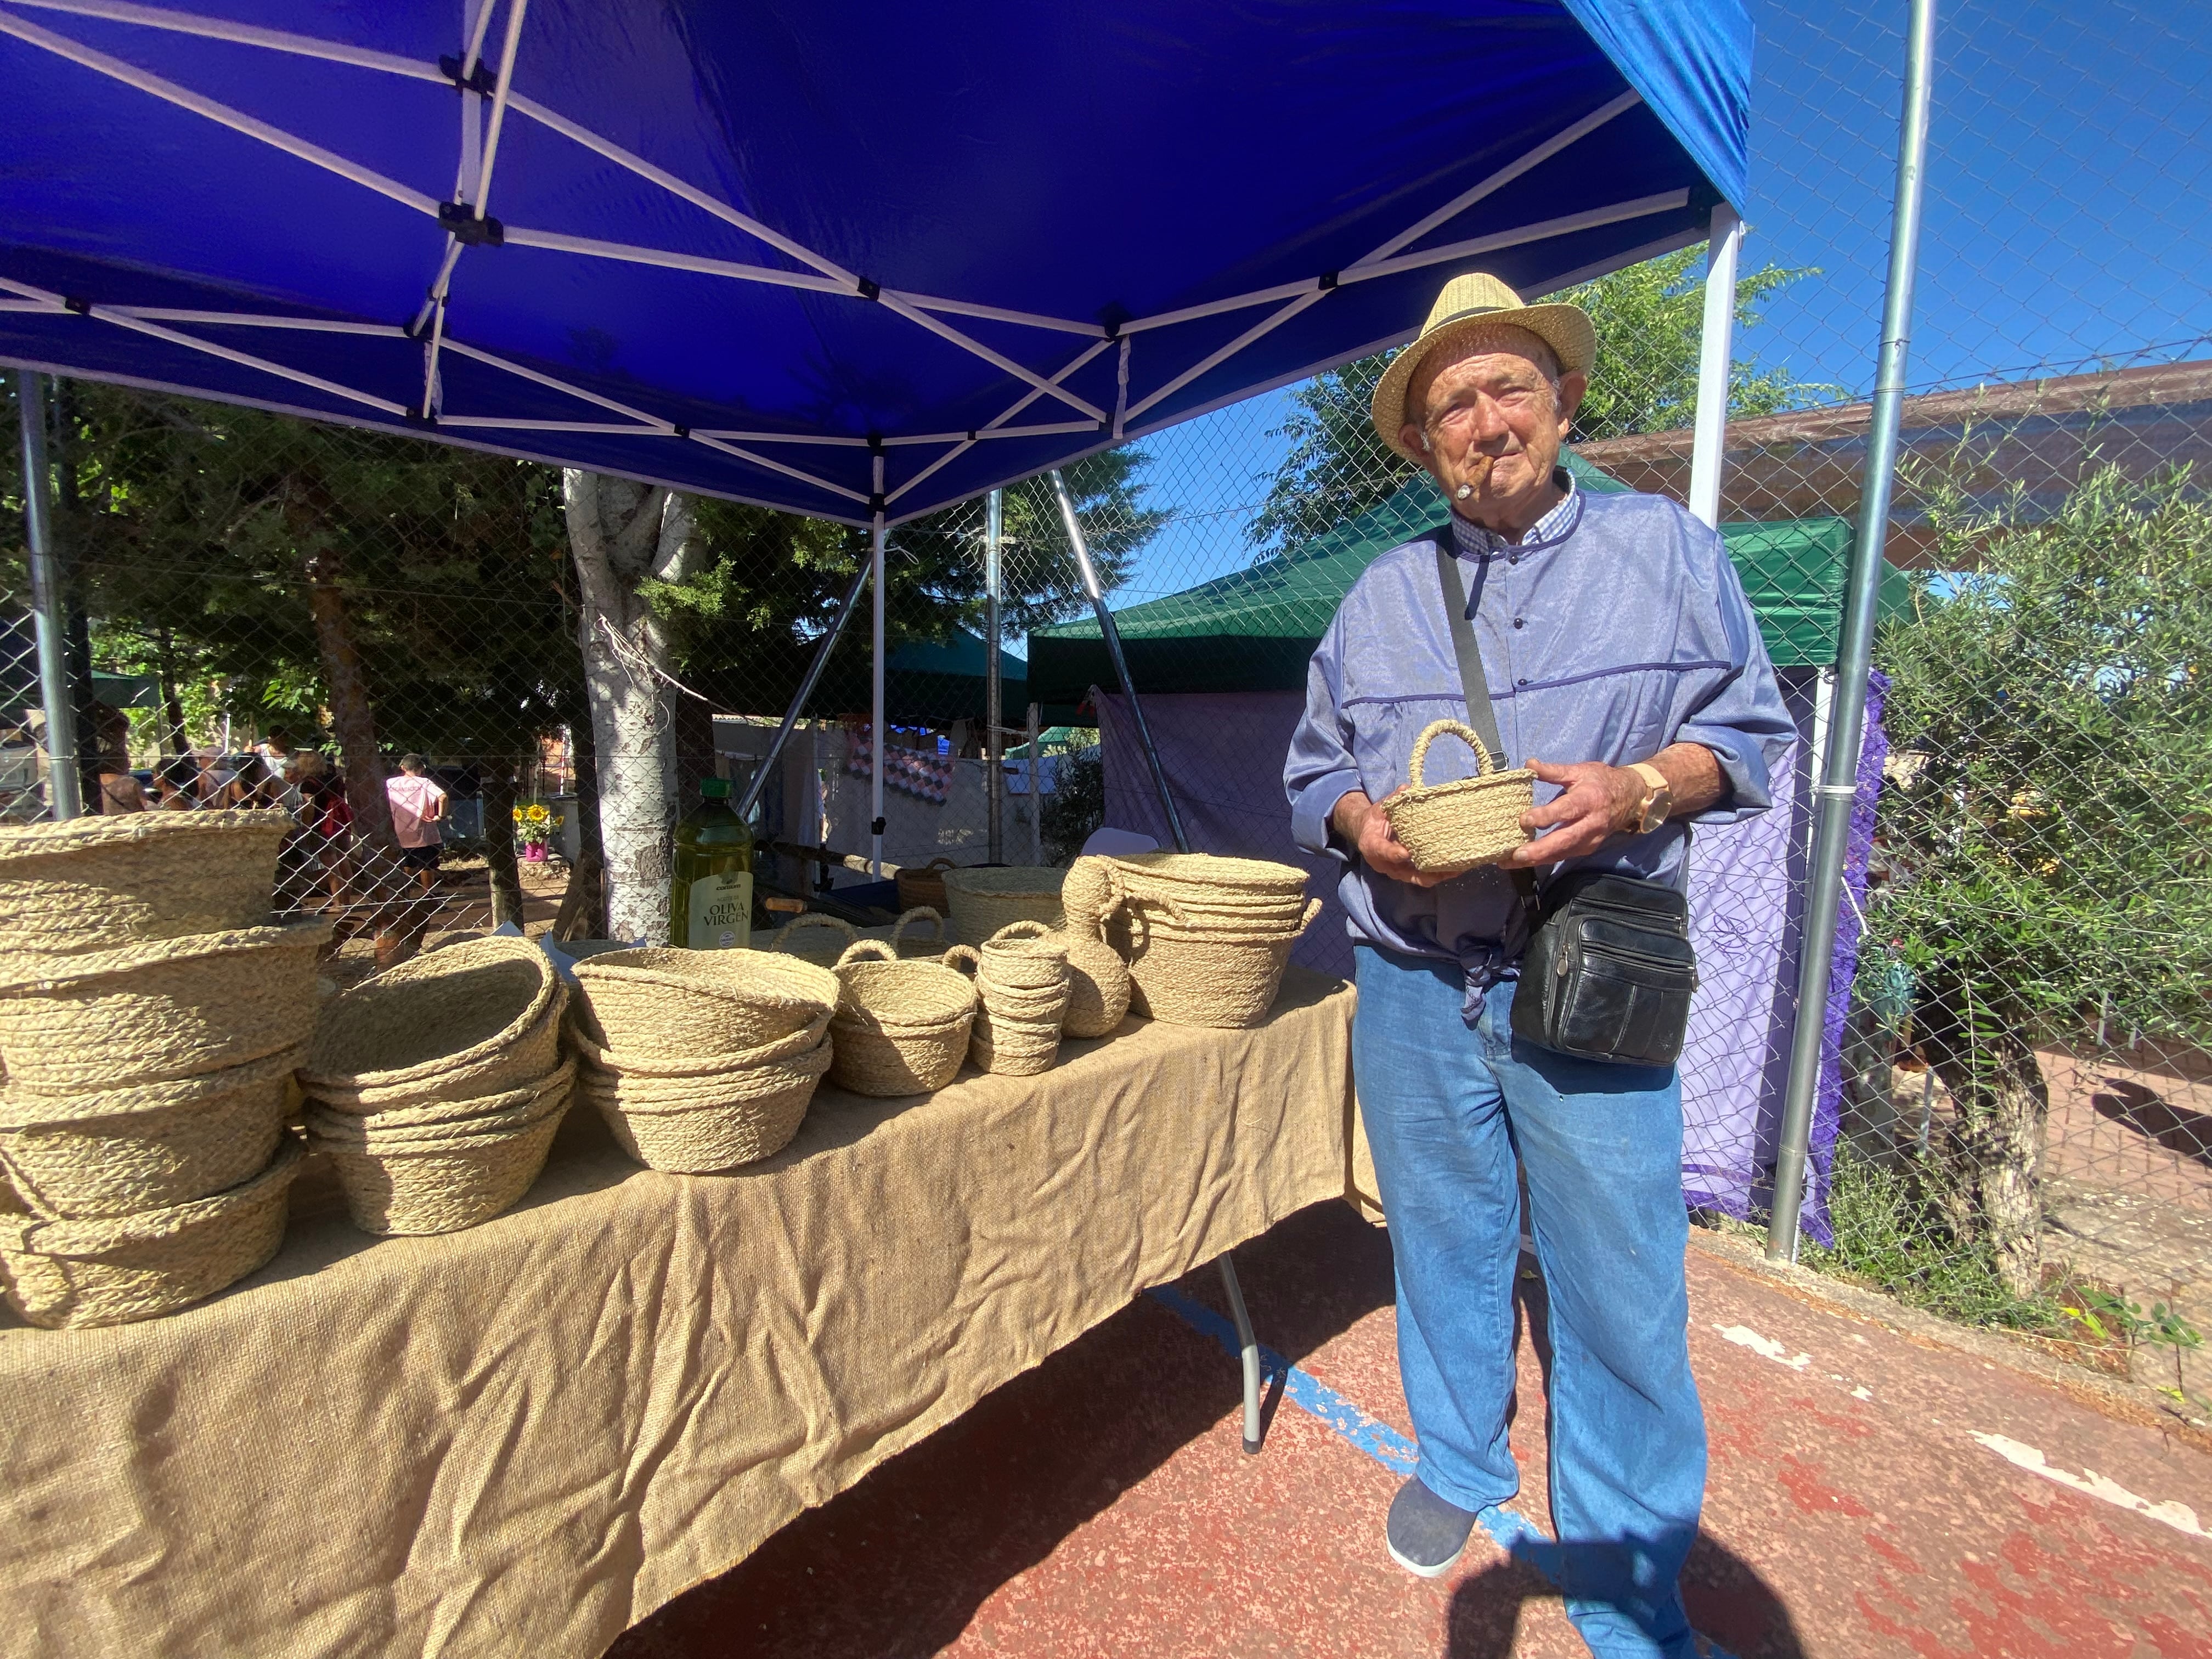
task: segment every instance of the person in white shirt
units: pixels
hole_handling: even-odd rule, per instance
[[[405,868],[416,875],[417,885],[426,893],[434,886],[441,852],[442,824],[447,814],[447,792],[426,775],[427,763],[422,754],[410,753],[400,757],[401,775],[386,781],[394,832]]]

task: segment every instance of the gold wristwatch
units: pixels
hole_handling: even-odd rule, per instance
[[[1671,786],[1662,771],[1649,763],[1637,763],[1627,769],[1638,775],[1644,785],[1644,792],[1638,804],[1638,834],[1647,834],[1659,828],[1668,820],[1673,805]]]

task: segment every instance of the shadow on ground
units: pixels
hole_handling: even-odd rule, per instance
[[[724,1656],[837,1656],[839,1659],[902,1659],[935,1653],[955,1640],[992,1592],[1049,1555],[1061,1540],[1237,1407],[1241,1389],[1235,1362],[1152,1298],[1141,1297],[1094,1331],[985,1398],[958,1419],[885,1464],[828,1504],[802,1515],[731,1571],[688,1591],[616,1642],[607,1659],[724,1659]],[[1388,1237],[1334,1202],[1301,1212],[1237,1253],[1241,1280],[1261,1340],[1295,1362],[1392,1299]],[[1221,1310],[1218,1276],[1207,1267],[1181,1282],[1184,1293]]]

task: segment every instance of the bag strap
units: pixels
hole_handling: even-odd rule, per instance
[[[1468,595],[1459,573],[1454,534],[1448,524],[1431,532],[1438,576],[1468,720],[1502,769],[1516,763],[1506,755],[1473,624],[1468,616]],[[1532,930],[1540,905],[1534,872],[1517,868],[1509,873],[1519,908],[1528,914]],[[1509,920],[1507,936],[1510,943],[1514,928]]]

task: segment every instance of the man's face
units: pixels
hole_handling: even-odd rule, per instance
[[[1555,392],[1548,349],[1527,331],[1502,327],[1494,337],[1476,337],[1464,355],[1424,362],[1408,389],[1407,409],[1422,411],[1422,420],[1401,428],[1402,441],[1424,454],[1428,466],[1463,515],[1486,524],[1540,493],[1550,478],[1587,381],[1579,372],[1559,376]],[[1463,502],[1456,495],[1462,483],[1473,488]]]

